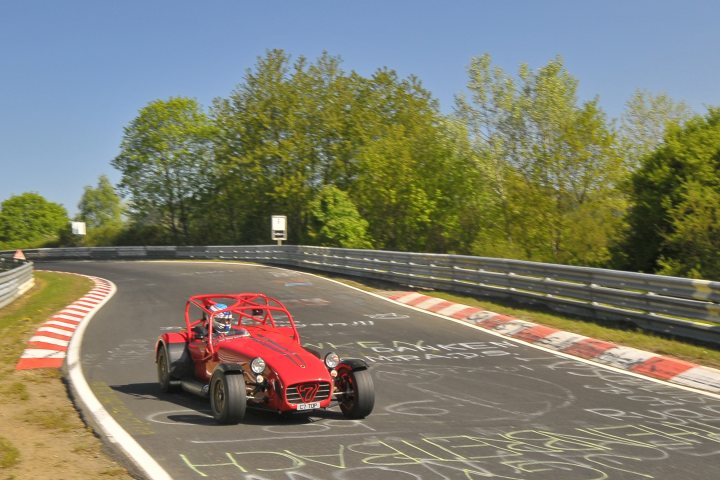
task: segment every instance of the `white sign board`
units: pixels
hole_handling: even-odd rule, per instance
[[[287,240],[287,217],[283,215],[273,215],[272,218],[271,234],[271,238],[278,241]]]
[[[72,234],[77,235],[86,235],[86,223],[84,222],[71,222],[70,221],[71,225]]]

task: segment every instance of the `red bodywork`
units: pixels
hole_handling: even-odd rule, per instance
[[[242,369],[246,386],[248,404],[281,412],[317,408],[327,408],[331,403],[334,387],[335,370],[329,369],[318,355],[303,348],[292,316],[284,305],[276,299],[257,293],[213,294],[191,296],[186,304],[185,313],[186,328],[184,332],[163,334],[158,341],[158,347],[164,344],[168,347],[186,345],[186,375],[203,384],[207,385],[216,369],[220,366]],[[216,332],[212,327],[214,318],[229,312],[232,316],[232,330],[226,334]],[[263,358],[266,366],[260,375],[251,371],[249,362],[258,357]],[[219,304],[227,304],[226,308],[212,310]]]

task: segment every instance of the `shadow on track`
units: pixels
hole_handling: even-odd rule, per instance
[[[209,401],[187,393],[162,393],[156,382],[109,386],[114,391],[140,399],[161,402],[166,405],[171,404],[182,409],[166,411],[163,415],[164,422],[171,423],[199,425],[216,425],[209,408]],[[305,412],[299,413],[288,413],[278,414],[277,412],[248,406],[246,414],[241,424],[267,426],[287,424],[294,425],[314,423],[323,420],[341,420],[345,418],[340,411],[330,410],[317,410],[310,413]]]

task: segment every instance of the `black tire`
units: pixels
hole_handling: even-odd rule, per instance
[[[218,371],[213,375],[210,385],[210,398],[212,414],[216,422],[220,424],[238,424],[244,417],[247,403],[245,385],[242,373],[226,373],[222,371]]]
[[[165,393],[175,391],[177,390],[175,379],[171,376],[171,370],[170,361],[166,345],[162,344],[158,351],[156,359],[158,379],[160,390]]]
[[[353,371],[349,369],[342,369],[338,372],[337,383],[339,392],[341,394],[338,400],[341,411],[346,418],[355,419],[362,419],[369,415],[373,410],[375,398],[373,381],[369,371],[363,370]]]

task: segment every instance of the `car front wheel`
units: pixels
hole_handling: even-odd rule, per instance
[[[341,369],[336,380],[339,395],[338,399],[341,411],[346,418],[357,419],[365,418],[373,410],[375,397],[374,392],[374,385],[369,370],[363,370],[353,371],[349,369]]]
[[[222,371],[218,371],[213,375],[210,385],[210,397],[212,414],[216,422],[220,424],[237,424],[244,418],[246,407],[246,396],[245,385],[242,373],[227,373]]]

